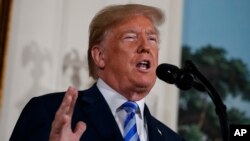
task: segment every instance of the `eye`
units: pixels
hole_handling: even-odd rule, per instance
[[[137,35],[134,33],[128,33],[124,34],[122,39],[128,41],[133,41],[137,39]]]
[[[150,35],[149,34],[148,39],[151,43],[158,43],[158,39],[157,35]]]

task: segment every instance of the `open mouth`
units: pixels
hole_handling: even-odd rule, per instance
[[[150,62],[148,60],[144,60],[140,62],[135,66],[138,68],[142,70],[148,70],[150,67]]]

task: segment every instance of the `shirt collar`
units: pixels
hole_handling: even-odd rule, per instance
[[[108,104],[110,108],[113,115],[117,114],[116,113],[116,110],[124,103],[129,100],[127,99],[122,95],[113,89],[106,83],[101,79],[99,78],[97,81],[97,86],[100,91],[104,97]],[[138,105],[139,106],[140,114],[143,119],[144,115],[144,111],[143,113],[144,110],[145,98],[142,99],[138,101],[135,101]]]

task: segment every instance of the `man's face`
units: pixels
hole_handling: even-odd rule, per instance
[[[147,18],[143,16],[137,15],[108,30],[105,38],[100,44],[103,49],[103,54],[104,66],[101,73],[100,72],[100,77],[114,89],[120,93],[128,99],[133,100],[139,100],[147,95],[153,86],[156,80],[156,76],[155,71],[158,64],[158,34],[152,22]]]

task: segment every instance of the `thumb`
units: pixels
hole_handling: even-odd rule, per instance
[[[80,138],[85,131],[87,126],[86,123],[85,123],[81,121],[79,121],[76,126],[74,132],[77,137],[79,137],[79,140]]]

